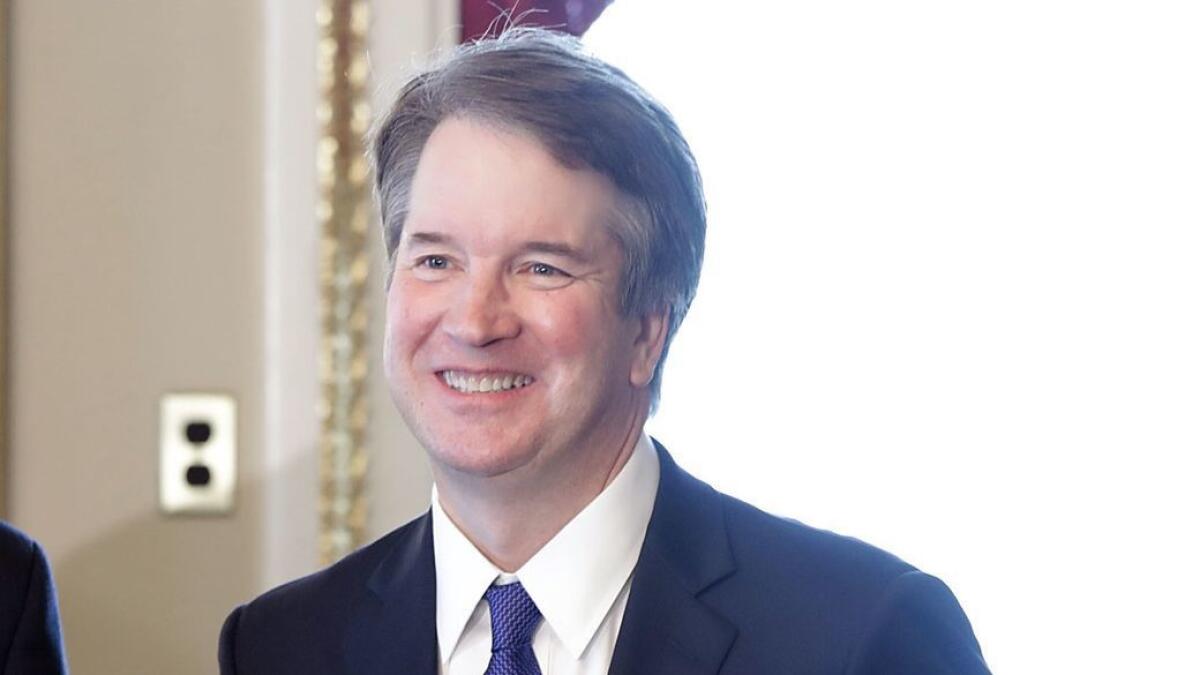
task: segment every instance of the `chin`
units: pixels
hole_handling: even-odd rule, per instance
[[[519,444],[471,438],[432,438],[419,438],[429,455],[431,461],[450,471],[461,474],[482,478],[491,478],[509,473],[531,463],[537,454],[534,444],[524,443]]]

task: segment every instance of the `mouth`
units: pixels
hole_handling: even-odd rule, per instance
[[[460,393],[469,394],[488,394],[505,392],[523,388],[531,384],[536,380],[531,376],[519,373],[497,372],[471,373],[452,370],[444,370],[437,373],[441,380],[450,388]]]

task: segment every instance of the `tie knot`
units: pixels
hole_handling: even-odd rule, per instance
[[[512,649],[529,644],[541,617],[540,611],[519,582],[503,585],[493,585],[484,593],[489,605],[492,624],[492,651]]]

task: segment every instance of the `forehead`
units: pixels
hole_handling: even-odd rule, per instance
[[[436,127],[423,148],[411,189],[405,232],[431,229],[492,239],[531,236],[577,241],[606,236],[617,205],[617,191],[607,178],[591,170],[566,168],[533,135],[465,117],[450,117]]]

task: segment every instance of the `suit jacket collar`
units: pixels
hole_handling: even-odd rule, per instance
[[[700,600],[704,592],[736,571],[727,533],[723,509],[716,491],[681,470],[662,446],[656,442],[661,468],[659,488],[643,548],[633,575],[632,587],[609,673],[624,675],[706,675],[718,672],[737,634],[735,626]]]
[[[406,527],[407,532],[399,533],[391,551],[385,555],[368,580],[369,593],[363,602],[363,610],[355,613],[354,624],[348,632],[343,655],[347,667],[346,672],[358,675],[380,675],[404,672],[437,675],[438,661],[436,634],[436,578],[434,565],[431,514],[427,512]]]
[[[633,577],[631,590],[609,673],[616,675],[710,675],[718,671],[736,636],[736,626],[701,601],[702,593],[736,571],[718,493],[679,468],[664,448],[655,441],[660,463],[660,479],[654,508]],[[428,512],[406,527],[368,580],[369,595],[348,634],[344,653],[349,672],[362,675],[402,672],[437,674],[438,664],[436,633],[436,578],[433,553],[431,516]]]

